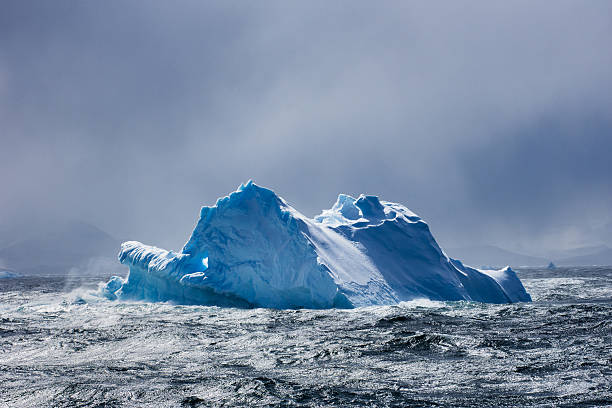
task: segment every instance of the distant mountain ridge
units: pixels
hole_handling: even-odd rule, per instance
[[[38,220],[32,223],[18,222],[0,228],[1,233],[0,242],[4,244],[0,249],[0,266],[5,269],[21,275],[50,275],[69,274],[73,268],[79,268],[81,275],[90,270],[105,274],[97,264],[106,265],[103,269],[117,269],[116,255],[120,242],[109,234],[90,224],[82,221],[59,219],[51,219],[47,222]]]
[[[551,261],[557,266],[586,266],[599,265],[601,266],[612,265],[612,249],[604,245],[574,248],[569,250],[556,251],[547,257],[543,256],[534,256],[517,253],[492,245],[476,245],[456,248],[450,248],[446,250],[447,254],[452,257],[464,260],[466,264],[478,267],[487,266],[496,267],[500,267],[508,265],[512,267],[530,266],[535,267],[547,266]]]
[[[578,248],[569,252],[564,254],[566,257],[560,257],[555,263],[562,266],[601,266],[612,265],[612,248],[603,245],[595,247],[590,247]],[[573,253],[573,256],[566,256]]]
[[[476,267],[488,266],[486,267],[500,267],[508,265],[512,267],[529,266],[545,266],[551,261],[546,258],[526,255],[517,253],[491,245],[476,245],[456,248],[448,248],[445,253],[454,258],[461,259],[464,263]]]

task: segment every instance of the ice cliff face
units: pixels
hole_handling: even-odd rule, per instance
[[[212,305],[250,307],[307,308],[353,307],[390,304],[417,298],[428,298],[434,300],[469,300],[494,303],[505,303],[531,300],[514,272],[509,268],[496,271],[483,271],[468,267],[447,257],[437,244],[425,222],[402,205],[378,200],[375,196],[361,196],[357,199],[341,194],[334,206],[313,219],[308,218],[298,212],[272,191],[249,182],[230,195],[218,200],[215,206],[202,208],[199,221],[180,254],[132,241],[122,244],[118,259],[131,269],[125,280],[114,276],[103,290],[106,297]]]

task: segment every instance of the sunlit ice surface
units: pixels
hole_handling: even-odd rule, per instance
[[[351,309],[307,310],[245,309],[176,305],[160,303],[109,301],[98,295],[98,280],[73,280],[58,278],[12,278],[0,280],[0,406],[21,407],[102,406],[416,406],[609,406],[612,402],[612,320],[612,268],[561,268],[557,270],[531,269],[518,271],[534,302],[500,305],[471,302],[440,302],[421,299],[392,306]]]
[[[520,280],[510,267],[494,270],[475,269],[447,256],[437,243],[425,221],[401,204],[379,200],[377,196],[361,195],[357,198],[341,193],[331,208],[311,219],[295,209],[273,191],[249,181],[227,196],[219,198],[214,206],[202,206],[199,218],[189,239],[180,252],[170,251],[136,241],[123,242],[118,255],[119,261],[129,267],[129,276],[124,279],[115,275],[102,290],[108,299],[172,302],[183,304],[234,307],[258,307],[284,309],[302,309],[346,308],[391,305],[404,301],[422,298],[451,301],[465,300],[500,304],[531,301]]]

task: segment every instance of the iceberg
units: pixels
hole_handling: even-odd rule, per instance
[[[532,300],[513,270],[508,267],[500,270],[478,270],[448,257],[437,244],[427,224],[417,215],[402,205],[379,200],[377,196],[363,195],[356,198],[341,193],[332,208],[311,219],[297,211],[271,190],[248,181],[228,196],[219,199],[213,207],[202,207],[199,219],[191,236],[180,252],[169,251],[134,241],[122,243],[118,260],[129,267],[127,278],[113,277],[101,290],[108,299],[125,299],[239,307],[300,308],[347,308],[392,304],[422,298],[445,301],[461,300],[494,303],[526,302]]]

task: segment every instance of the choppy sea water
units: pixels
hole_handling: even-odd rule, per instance
[[[612,406],[612,268],[521,269],[519,275],[535,301],[529,304],[491,305],[468,302],[414,301],[395,306],[345,310],[248,310],[162,304],[112,302],[92,295],[101,279],[47,278],[0,279],[0,406],[19,407],[153,406],[157,407],[238,406],[410,406],[565,407]]]

